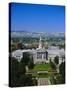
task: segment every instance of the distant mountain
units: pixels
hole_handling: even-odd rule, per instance
[[[22,31],[16,31],[18,32],[12,31],[11,33],[11,37],[41,37],[39,36],[46,37],[65,37],[65,33],[63,32],[34,32]]]

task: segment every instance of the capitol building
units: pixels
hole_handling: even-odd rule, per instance
[[[32,55],[34,63],[35,64],[45,63],[49,63],[51,58],[52,62],[57,55],[59,58],[59,64],[61,64],[62,60],[62,58],[65,54],[65,50],[63,48],[61,49],[60,50],[58,46],[48,46],[48,48],[47,50],[44,46],[43,48],[42,42],[42,38],[40,36],[38,48],[34,49],[22,49],[24,50],[19,49],[12,52],[12,57],[16,58],[18,61],[19,63],[23,57],[23,53],[27,52],[31,55]],[[64,60],[63,59],[63,61],[64,61]]]

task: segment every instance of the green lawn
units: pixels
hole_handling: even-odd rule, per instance
[[[33,69],[32,69],[27,72],[32,73],[32,77],[44,78],[48,78],[53,74],[53,70],[50,65],[51,64],[36,64]],[[39,73],[41,74],[36,73],[39,71],[48,71],[48,73]]]
[[[42,70],[46,70],[47,71],[51,70],[51,68],[50,64],[37,64],[35,65],[33,70],[38,70],[36,71]]]

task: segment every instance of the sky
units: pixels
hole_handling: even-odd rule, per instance
[[[65,30],[65,8],[64,6],[50,5],[35,4],[31,4],[19,3],[12,3],[10,4],[11,6],[11,31],[22,31],[37,32],[64,32]]]

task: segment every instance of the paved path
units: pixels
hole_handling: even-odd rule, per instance
[[[50,82],[48,78],[39,78],[38,81],[38,86],[45,85],[50,85]]]

